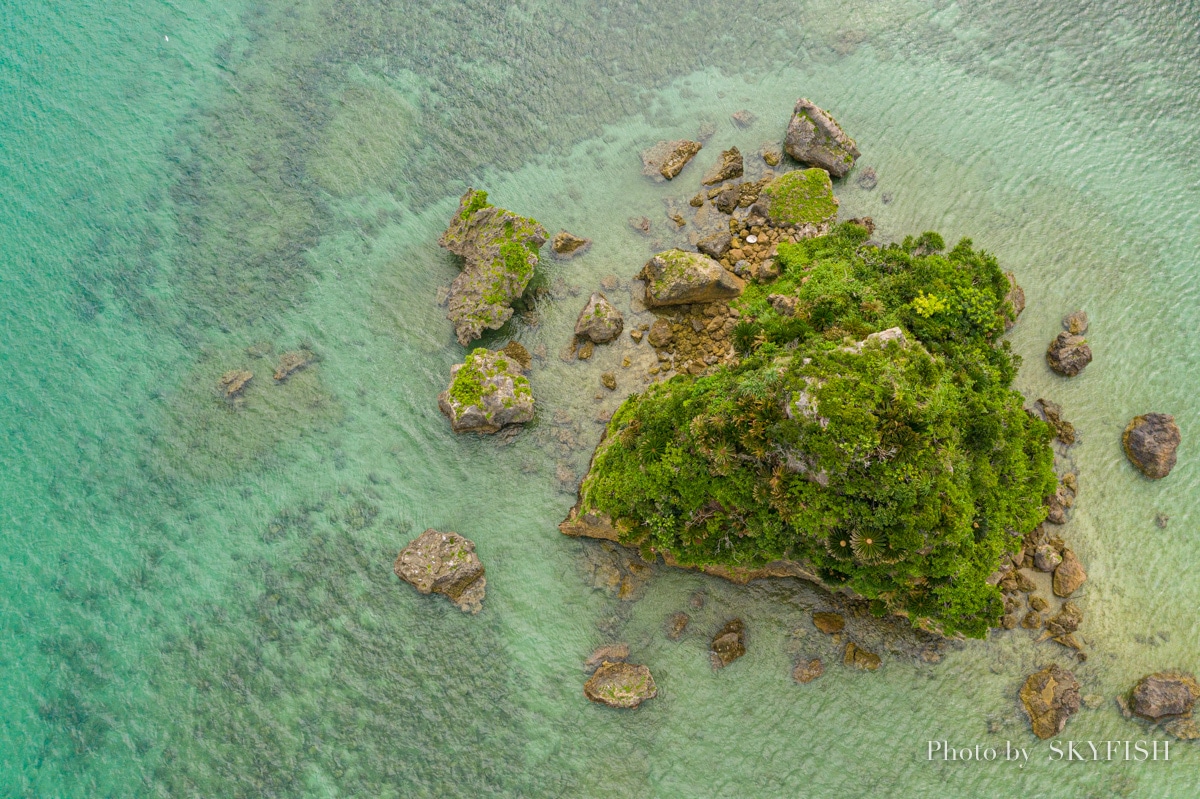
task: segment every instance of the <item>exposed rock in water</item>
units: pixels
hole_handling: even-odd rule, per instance
[[[1067,597],[1074,593],[1087,579],[1086,571],[1071,549],[1064,549],[1062,562],[1055,569],[1053,575],[1053,593],[1059,597]]]
[[[702,148],[702,144],[697,141],[684,140],[668,141],[664,140],[645,150],[641,154],[643,165],[643,174],[650,176],[659,175],[668,180],[672,179],[677,176],[684,167]]]
[[[514,340],[505,345],[500,351],[518,363],[520,367],[523,371],[529,371],[532,364],[532,357],[527,349],[521,344]]]
[[[1014,272],[1006,272],[1005,275],[1010,285],[1010,289],[1004,298],[1011,306],[1013,311],[1012,318],[1004,320],[1006,329],[1011,329],[1025,308],[1026,302],[1025,294],[1023,288],[1017,283]]]
[[[282,355],[273,375],[274,379],[279,382],[287,380],[292,374],[305,368],[315,362],[316,356],[312,352],[305,349],[287,352]]]
[[[584,663],[585,669],[591,672],[606,661],[614,663],[625,661],[629,657],[630,649],[627,643],[616,643],[598,647]]]
[[[745,638],[745,627],[742,619],[732,619],[713,638],[711,648],[714,666],[720,668],[728,665],[746,653]]]
[[[1034,566],[1040,571],[1048,573],[1052,573],[1062,561],[1062,556],[1055,547],[1049,544],[1041,544],[1036,549],[1034,555]]]
[[[638,277],[646,282],[645,301],[648,307],[711,302],[717,300],[731,299],[740,295],[745,285],[743,281],[723,268],[720,264],[705,255],[674,249],[657,254],[647,262]]]
[[[806,662],[802,662],[796,665],[792,673],[793,680],[798,683],[803,684],[809,683],[822,676],[824,669],[821,659],[811,659]]]
[[[1072,673],[1056,665],[1051,665],[1027,678],[1018,695],[1026,712],[1030,719],[1033,732],[1041,739],[1052,738],[1063,730],[1068,719],[1079,710],[1081,702],[1078,682]]]
[[[1171,717],[1191,716],[1196,701],[1200,696],[1200,685],[1192,674],[1171,671],[1151,674],[1142,678],[1133,689],[1130,696],[1130,706],[1133,713],[1144,718],[1156,721]]]
[[[863,670],[873,671],[878,669],[881,664],[881,659],[878,655],[860,647],[853,642],[849,642],[846,647],[843,660],[845,666],[850,666]]]
[[[718,160],[702,179],[702,185],[714,185],[743,175],[744,169],[743,157],[736,146],[722,152]]]
[[[475,546],[472,541],[453,532],[441,532],[431,528],[407,545],[399,554],[394,565],[394,572],[401,579],[411,584],[424,594],[437,593],[445,595],[464,612],[479,613],[485,594],[486,583],[485,569],[475,552]]]
[[[1046,621],[1046,631],[1053,636],[1064,636],[1075,632],[1082,623],[1084,617],[1081,609],[1074,602],[1067,600],[1060,609],[1058,614]]]
[[[614,372],[605,372],[600,376],[601,384],[607,389],[611,391],[615,391],[617,387],[617,381]]]
[[[226,399],[234,399],[241,395],[249,382],[254,377],[253,373],[247,370],[231,370],[224,373],[218,381],[218,389]]]
[[[1031,609],[1020,622],[1020,626],[1026,629],[1035,630],[1041,628],[1042,624],[1042,618],[1038,611]]]
[[[727,230],[717,232],[701,238],[697,243],[697,249],[702,253],[715,259],[719,259],[725,256],[730,250],[732,238],[731,234]]]
[[[623,316],[607,299],[602,293],[593,292],[577,320],[574,330],[576,336],[598,344],[610,342],[619,336],[623,329]]]
[[[1048,423],[1055,429],[1057,438],[1066,446],[1072,446],[1076,440],[1075,429],[1072,423],[1062,417],[1062,407],[1056,403],[1040,397],[1034,404],[1035,411]]]
[[[486,192],[468,189],[461,199],[447,229],[438,240],[440,245],[464,259],[463,270],[451,284],[447,317],[454,323],[457,340],[464,346],[480,336],[483,330],[500,328],[513,315],[511,303],[523,294],[539,263],[538,252],[547,239],[547,231],[536,221],[488,204]]]
[[[1160,479],[1168,475],[1176,463],[1176,451],[1181,441],[1181,433],[1172,415],[1157,413],[1151,413],[1135,417],[1129,424],[1123,434],[1123,447],[1129,461],[1146,476],[1152,479]]]
[[[748,110],[745,109],[732,113],[731,118],[735,125],[744,129],[752,126],[757,119],[756,115]]]
[[[760,154],[764,162],[767,166],[774,167],[779,165],[782,161],[783,153],[779,146],[773,143],[764,143],[760,148]]]
[[[833,191],[829,175],[825,170],[813,168],[789,172],[775,178],[761,189],[761,205],[765,207],[767,218],[774,223],[792,225],[813,225],[824,230],[836,219],[839,202]]]
[[[825,169],[833,177],[842,177],[848,172],[860,154],[855,142],[841,128],[832,116],[805,98],[800,98],[797,102],[786,132],[784,148],[788,155],[800,162]]]
[[[845,622],[844,617],[839,614],[830,612],[817,612],[813,614],[813,623],[816,628],[823,633],[828,634],[832,634],[840,632],[845,628]]]
[[[644,665],[636,665],[623,662],[604,662],[584,685],[584,695],[588,700],[617,708],[635,708],[644,701],[657,695],[657,689],[649,669]]]
[[[561,229],[554,237],[551,243],[552,252],[557,256],[565,259],[579,255],[587,251],[592,243],[590,239],[577,236]]]
[[[657,319],[650,328],[647,339],[650,345],[656,348],[663,348],[669,346],[673,339],[673,332],[670,323],[664,319]]]
[[[1062,321],[1062,325],[1067,332],[1072,335],[1082,335],[1087,332],[1089,325],[1088,315],[1083,310],[1078,310],[1064,317]]]
[[[519,368],[502,352],[493,352],[483,348],[478,348],[468,355],[464,363],[455,365],[451,371],[451,386],[438,397],[439,408],[450,420],[455,433],[473,432],[485,434],[495,433],[507,425],[529,422],[534,417],[534,401],[527,379],[519,374]]]
[[[1092,353],[1086,341],[1083,337],[1063,331],[1059,333],[1049,346],[1046,355],[1047,362],[1051,369],[1058,373],[1068,377],[1073,377],[1079,374],[1092,360]]]
[[[680,611],[672,614],[667,621],[667,637],[672,640],[677,640],[683,633],[689,625],[691,618],[687,613]]]
[[[1057,488],[1055,493],[1046,499],[1046,505],[1048,509],[1046,522],[1058,525],[1065,524],[1068,520],[1067,512],[1073,507],[1075,500],[1075,490],[1071,488],[1066,479],[1067,475],[1064,475]]]

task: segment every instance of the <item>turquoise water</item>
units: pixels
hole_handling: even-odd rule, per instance
[[[0,12],[0,357],[3,361],[0,612],[0,795],[40,797],[860,796],[1187,797],[1200,776],[1195,745],[1175,744],[1170,763],[1050,764],[1015,701],[1023,675],[1066,654],[1019,631],[947,648],[938,664],[915,658],[894,629],[855,617],[850,630],[885,656],[879,673],[850,673],[807,619],[830,599],[790,582],[742,587],[657,567],[624,602],[607,585],[628,560],[556,532],[602,427],[596,420],[645,381],[653,354],[626,339],[584,363],[559,360],[584,297],[610,274],[621,282],[609,295],[634,323],[628,282],[655,245],[672,244],[663,199],[686,199],[719,149],[778,140],[797,95],[830,107],[880,175],[876,190],[839,185],[843,216],[873,215],[884,238],[933,228],[992,250],[1025,286],[1030,305],[1012,335],[1026,395],[1056,398],[1079,429],[1080,503],[1064,533],[1090,570],[1081,599],[1089,661],[1071,666],[1094,702],[1066,728],[1074,739],[1162,737],[1120,717],[1112,698],[1148,670],[1200,667],[1197,470],[1191,432],[1200,428],[1200,369],[1188,343],[1200,320],[1200,7],[1191,2],[1150,10],[1134,3],[718,3],[394,4],[324,0],[286,4],[177,3],[8,4]],[[531,375],[540,419],[512,443],[454,437],[434,401],[462,353],[435,299],[457,270],[435,241],[466,184],[487,187],[494,202],[596,240],[587,256],[546,266],[552,297],[485,344],[516,338],[542,356]],[[430,525],[472,537],[489,570],[488,600],[476,618],[398,584],[390,565],[401,545]],[[616,639],[652,668],[661,694],[634,713],[616,713],[583,700],[581,662],[594,647]],[[1123,461],[1118,438],[1129,417],[1150,410],[1174,413],[1185,435],[1178,468],[1163,482],[1144,481]],[[1040,356],[1065,312],[1088,310],[1096,362],[1070,383],[1049,373]],[[695,165],[670,185],[640,177],[637,151],[658,139],[693,135],[704,121],[717,130]],[[927,739],[1030,746],[1030,766],[926,762]],[[733,614],[748,622],[750,654],[720,673],[708,667],[707,638]],[[268,377],[276,355],[304,345],[322,360],[278,388]],[[215,379],[232,367],[256,372],[244,403],[234,411],[215,399]],[[824,658],[827,674],[807,687],[789,679],[798,656]],[[665,638],[663,619],[684,608],[694,621],[680,642]],[[759,118],[748,131],[732,126],[728,114],[745,107]],[[655,225],[648,239],[625,222],[644,213]],[[618,393],[599,388],[604,370],[617,371]]]

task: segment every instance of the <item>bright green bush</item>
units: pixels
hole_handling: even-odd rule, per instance
[[[628,399],[613,418],[583,488],[584,509],[605,512],[629,526],[625,543],[671,553],[684,565],[720,564],[753,567],[782,557],[810,564],[827,584],[846,586],[881,608],[929,622],[946,632],[982,637],[1003,613],[1000,592],[985,579],[1045,515],[1041,500],[1055,489],[1049,427],[1025,413],[1021,396],[1011,389],[1019,359],[997,342],[1005,328],[1007,282],[993,258],[964,241],[944,255],[936,233],[886,249],[865,245],[864,229],[845,224],[826,237],[778,248],[783,277],[769,286],[751,285],[738,303],[744,318],[734,336],[743,354],[739,364],[701,377],[677,376]],[[797,296],[796,316],[781,317],[769,303],[771,293]],[[936,312],[925,316],[913,302],[930,294],[942,299]],[[898,326],[904,338],[883,343],[867,335]]]

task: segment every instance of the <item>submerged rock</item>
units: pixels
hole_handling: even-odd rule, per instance
[[[749,110],[743,109],[732,114],[731,118],[735,125],[743,129],[752,126],[758,117]]]
[[[1065,330],[1071,335],[1081,335],[1087,332],[1089,325],[1088,315],[1081,309],[1070,314],[1063,318],[1062,323]]]
[[[551,243],[552,252],[557,256],[566,259],[579,255],[587,251],[592,243],[590,239],[577,236],[561,229],[554,237]]]
[[[740,295],[745,285],[744,281],[727,271],[717,262],[702,254],[673,249],[657,254],[647,262],[639,276],[645,283],[645,304],[650,307],[710,302],[731,299]]]
[[[875,671],[881,666],[881,658],[876,654],[860,647],[853,642],[849,642],[846,647],[843,660],[844,665],[853,667],[862,670]]]
[[[702,179],[702,185],[713,185],[744,175],[744,161],[742,155],[736,146],[722,152],[718,160]]]
[[[746,653],[744,622],[740,619],[732,619],[714,636],[711,645],[714,666],[720,668],[728,665]]]
[[[315,362],[316,356],[312,352],[305,349],[288,352],[282,355],[273,375],[275,381],[281,382],[286,381],[292,374],[305,368]]]
[[[514,340],[505,345],[500,351],[518,363],[522,371],[527,371],[531,368],[532,362],[532,357],[528,350],[520,343]]]
[[[231,370],[224,373],[218,381],[218,389],[226,399],[234,399],[241,395],[249,382],[254,377],[253,373],[247,370]]]
[[[610,342],[620,335],[623,329],[623,318],[619,311],[612,305],[602,293],[593,292],[577,320],[574,330],[576,336],[598,344]]]
[[[591,672],[606,661],[614,663],[624,661],[629,657],[630,649],[628,643],[617,643],[599,646],[584,663],[585,669]]]
[[[650,176],[657,174],[666,179],[670,180],[677,176],[684,167],[702,148],[702,144],[697,141],[683,140],[667,141],[663,140],[643,151],[641,155],[643,163],[643,174]]]
[[[1083,337],[1063,331],[1059,333],[1049,346],[1046,355],[1047,362],[1051,369],[1058,373],[1068,377],[1077,376],[1092,360],[1092,353],[1086,341]]]
[[[828,634],[832,634],[840,632],[845,628],[845,622],[844,617],[839,614],[830,612],[817,612],[813,614],[813,623],[816,628],[823,633]]]
[[[671,640],[677,640],[684,633],[691,621],[691,617],[685,612],[679,611],[672,614],[667,621],[667,637]]]
[[[485,434],[495,433],[507,425],[529,422],[534,417],[534,401],[527,379],[519,374],[520,368],[514,368],[515,362],[501,352],[493,352],[483,348],[478,348],[468,355],[464,363],[455,365],[451,371],[451,386],[438,397],[439,408],[450,420],[455,433],[473,432]]]
[[[1053,636],[1065,636],[1075,632],[1082,623],[1084,617],[1081,609],[1072,601],[1067,600],[1061,607],[1058,614],[1047,620],[1045,626],[1048,633]]]
[[[1129,461],[1146,476],[1152,479],[1160,479],[1168,475],[1176,463],[1176,451],[1181,441],[1181,433],[1172,415],[1157,413],[1152,413],[1135,417],[1129,424],[1123,434],[1123,447]]]
[[[394,565],[394,572],[401,579],[411,584],[424,594],[437,593],[445,595],[464,612],[479,613],[485,594],[486,584],[485,569],[475,552],[475,546],[472,541],[453,532],[441,532],[431,528],[407,545],[399,554]]]
[[[793,670],[792,676],[795,682],[802,684],[807,684],[822,676],[824,669],[821,659],[812,659],[805,662],[798,663]]]
[[[644,665],[636,665],[623,662],[604,662],[584,685],[584,695],[588,700],[616,708],[635,708],[644,701],[656,696],[657,689],[649,669]]]
[[[1192,674],[1171,671],[1154,673],[1143,677],[1132,690],[1130,697],[1130,706],[1133,713],[1142,717],[1155,721],[1170,717],[1185,717],[1191,715],[1196,701],[1200,696],[1200,685]]]
[[[836,219],[839,202],[833,191],[829,175],[825,170],[814,168],[789,172],[775,178],[761,190],[762,203],[765,207],[767,217],[773,222],[790,225],[813,225],[824,229]]]
[[[547,239],[547,232],[537,221],[488,204],[486,192],[469,189],[462,197],[447,229],[438,240],[441,246],[464,259],[463,270],[451,284],[447,316],[454,324],[457,340],[464,346],[480,336],[483,330],[500,328],[514,314],[510,304],[523,294],[539,262],[538,251]]]
[[[855,142],[841,128],[832,116],[805,98],[800,98],[797,102],[786,132],[784,148],[788,155],[800,162],[825,169],[834,177],[842,177],[848,172],[860,154]]]
[[[1019,696],[1026,713],[1030,719],[1033,732],[1041,739],[1052,738],[1063,730],[1068,719],[1079,710],[1081,702],[1078,682],[1072,673],[1056,665],[1051,665],[1027,678],[1020,691]]]
[[[1013,311],[1011,319],[1005,319],[1005,325],[1006,330],[1012,328],[1026,306],[1026,299],[1024,289],[1017,283],[1014,272],[1006,272],[1005,275],[1008,281],[1010,288],[1005,297],[1006,302],[1011,306]]]

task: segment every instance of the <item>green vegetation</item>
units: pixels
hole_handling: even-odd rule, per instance
[[[460,215],[464,221],[470,218],[476,212],[492,205],[488,202],[488,196],[487,191],[470,189],[470,199],[463,205],[463,209]]]
[[[775,179],[763,189],[762,194],[769,202],[769,215],[773,220],[789,224],[818,224],[833,220],[837,215],[838,201],[834,195],[830,176],[824,169],[812,168],[789,172]]]
[[[480,347],[468,354],[462,366],[455,375],[449,390],[450,398],[462,409],[475,404],[483,408],[482,402],[483,398],[496,392],[498,388],[495,383],[488,380],[502,374],[508,374],[509,364],[502,354]],[[515,397],[533,396],[527,377],[513,374],[512,378]],[[512,402],[506,401],[504,407],[511,407]]]
[[[871,600],[877,612],[901,612],[949,633],[983,636],[1002,614],[1001,593],[985,579],[1045,515],[1041,500],[1055,489],[1049,426],[1025,414],[1022,397],[1010,388],[1020,361],[999,340],[1012,310],[1005,301],[1008,285],[994,258],[964,240],[944,255],[935,233],[884,248],[866,245],[865,229],[845,223],[828,236],[778,247],[782,278],[770,285],[751,284],[738,302],[744,320],[734,335],[743,358],[737,365],[700,377],[680,375],[629,398],[613,418],[583,488],[584,510],[608,513],[626,529],[625,543],[671,553],[684,565],[724,564],[751,568],[782,557],[809,564],[828,585],[845,586]],[[773,293],[796,296],[795,315],[783,317],[769,301]]]

